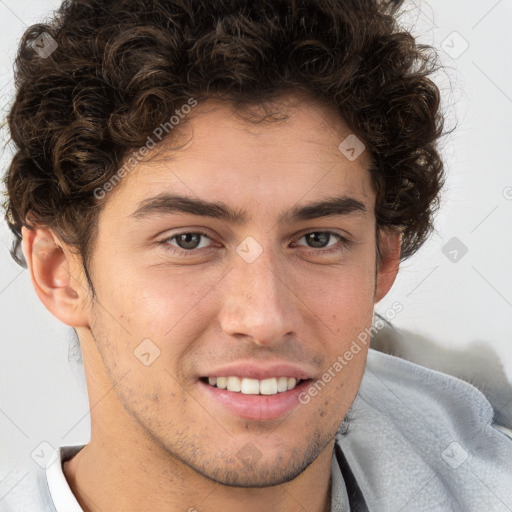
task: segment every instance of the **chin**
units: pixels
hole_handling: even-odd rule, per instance
[[[327,444],[315,441],[306,444],[307,448],[302,452],[294,448],[292,455],[288,451],[286,458],[279,453],[264,457],[252,443],[248,443],[234,455],[218,456],[211,463],[201,466],[187,464],[194,470],[209,479],[224,486],[246,488],[260,488],[276,486],[286,483],[296,478],[311,464],[315,461]],[[218,464],[224,460],[226,462]]]
[[[298,467],[290,467],[288,464],[280,468],[270,464],[269,467],[252,470],[248,469],[244,471],[237,469],[227,470],[225,467],[219,468],[211,473],[199,472],[205,477],[215,482],[229,487],[244,488],[262,488],[280,485],[288,482],[294,479],[304,471],[309,464],[302,465]]]

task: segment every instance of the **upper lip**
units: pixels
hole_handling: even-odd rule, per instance
[[[260,362],[251,362],[239,363],[228,365],[215,369],[207,371],[202,377],[222,377],[237,376],[241,378],[250,378],[262,380],[274,377],[291,377],[300,380],[306,380],[311,378],[312,373],[305,369],[286,363],[268,363],[264,365]]]

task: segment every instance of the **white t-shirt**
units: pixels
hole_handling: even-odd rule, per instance
[[[512,508],[512,437],[508,425],[498,426],[493,421],[495,410],[480,390],[465,381],[369,348],[365,371],[359,391],[350,411],[352,419],[347,436],[338,436],[332,462],[332,512],[436,512],[456,511],[465,512],[510,512]],[[83,445],[59,447],[57,460],[44,469],[28,460],[13,468],[3,468],[4,478],[0,485],[0,512],[82,512],[62,472],[62,462],[76,453]]]

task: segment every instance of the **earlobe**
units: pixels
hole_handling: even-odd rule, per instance
[[[399,268],[400,263],[401,241],[401,235],[398,231],[390,229],[385,229],[380,231],[380,245],[382,260],[377,273],[377,279],[374,303],[377,303],[385,297],[391,288],[396,278]]]
[[[70,253],[66,251],[61,242],[50,230],[39,227],[31,230],[23,227],[22,231],[23,243],[23,250],[34,288],[38,296],[47,309],[58,319],[67,325],[74,327],[87,326],[88,322],[85,301],[87,290],[75,276],[76,272]]]

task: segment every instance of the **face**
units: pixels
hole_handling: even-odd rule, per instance
[[[255,125],[239,119],[228,104],[199,104],[185,128],[191,142],[177,152],[163,151],[153,160],[138,164],[109,195],[102,211],[90,270],[97,296],[90,309],[90,336],[102,357],[86,371],[113,383],[117,399],[129,416],[158,447],[208,478],[227,485],[250,486],[274,485],[294,479],[328,447],[356,396],[365,368],[367,345],[332,378],[332,366],[364,329],[371,326],[374,303],[392,286],[377,271],[374,205],[375,195],[368,170],[369,156],[364,152],[353,162],[337,149],[351,131],[321,106],[305,103],[290,108],[288,121]],[[186,201],[166,199],[164,194],[184,196],[190,200],[221,204],[232,216],[219,216],[220,208],[187,211]],[[306,401],[307,390],[331,368],[331,379]],[[338,197],[337,207],[330,211],[304,207]]]

